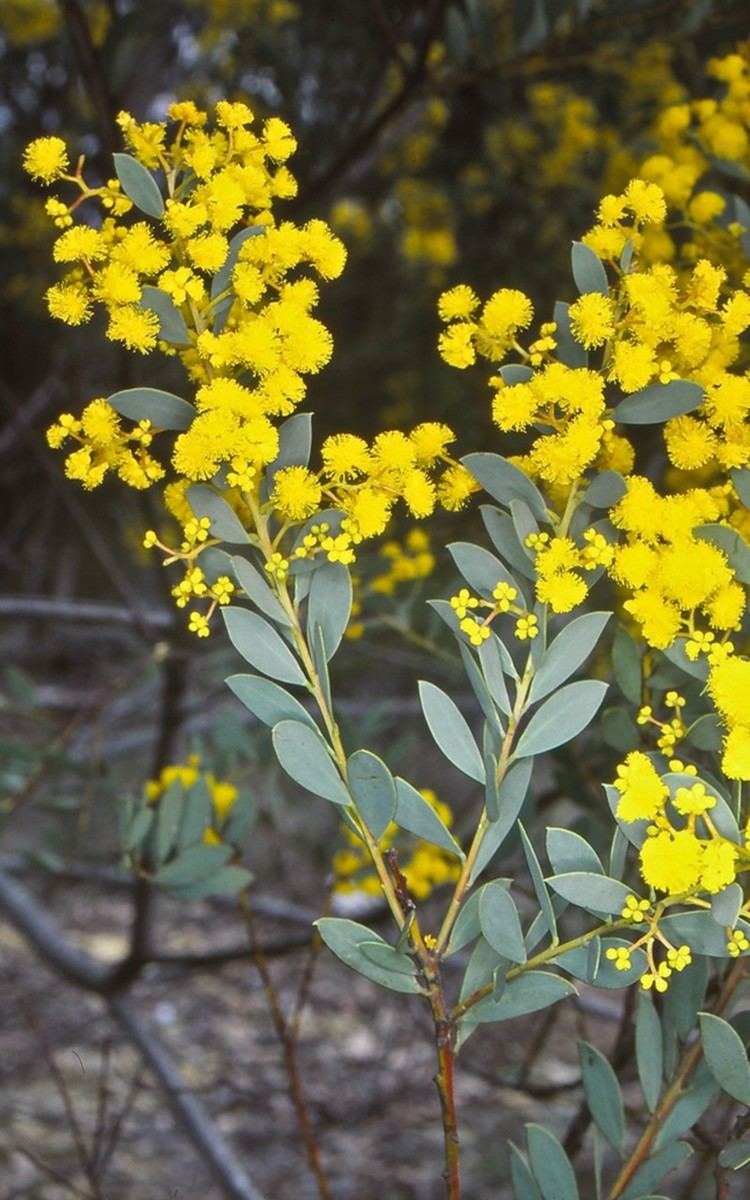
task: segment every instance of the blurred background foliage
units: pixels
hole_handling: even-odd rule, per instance
[[[343,429],[365,435],[426,420],[447,420],[460,433],[456,453],[496,446],[483,377],[449,370],[436,354],[436,297],[446,287],[468,280],[482,296],[501,286],[524,288],[544,320],[556,298],[572,300],[569,243],[589,226],[598,197],[621,187],[659,147],[658,116],[665,107],[722,90],[704,71],[709,57],[733,52],[747,35],[746,0],[630,0],[625,21],[621,0],[97,0],[1,0],[0,19],[0,290],[2,354],[0,452],[0,563],[5,581],[3,646],[22,669],[4,679],[7,780],[14,809],[46,770],[67,771],[73,807],[80,807],[80,728],[96,779],[105,773],[117,746],[126,763],[143,742],[122,727],[135,714],[142,719],[161,696],[151,767],[165,763],[185,719],[205,735],[223,667],[202,650],[192,670],[195,698],[170,705],[170,688],[195,649],[173,623],[165,573],[139,549],[142,528],[158,519],[150,494],[76,490],[62,475],[62,460],[45,446],[44,431],[60,410],[76,413],[94,397],[143,382],[180,391],[184,384],[172,364],[126,354],[85,327],[72,330],[50,320],[43,296],[55,276],[49,252],[55,232],[43,209],[43,196],[20,170],[23,147],[36,136],[55,133],[86,158],[92,183],[111,176],[110,154],[121,147],[115,118],[123,108],[140,120],[161,120],[173,99],[246,99],[260,117],[279,115],[293,127],[300,149],[291,163],[300,191],[279,210],[299,222],[315,215],[328,219],[350,250],[344,277],[325,291],[321,315],[336,339],[333,361],[309,387],[317,437]],[[442,536],[460,537],[457,517],[432,524],[432,544],[381,548],[359,568],[364,579],[381,580],[363,599],[357,632],[367,634],[368,605],[384,605],[389,624],[409,630],[414,612],[424,613],[425,582]],[[390,671],[389,692],[398,692],[400,668],[412,678],[420,639],[405,643],[394,633],[390,651],[368,649],[367,637],[351,644],[353,674],[366,664]],[[246,730],[228,720],[211,736],[223,745],[198,749],[230,757],[239,743],[249,771]],[[81,617],[82,600],[122,605],[120,625],[110,615]],[[361,741],[363,718],[377,731],[383,713],[351,702]],[[152,645],[168,640],[173,672],[156,664]],[[53,603],[32,621],[29,596]],[[746,189],[747,170],[738,165],[733,191]],[[217,637],[213,658],[228,654]],[[249,759],[266,753],[249,743]],[[89,806],[96,788],[83,789]]]

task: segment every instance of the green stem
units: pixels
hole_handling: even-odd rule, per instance
[[[485,805],[482,811],[481,816],[438,936],[434,952],[438,957],[444,953],[452,930],[469,888],[475,863],[484,838],[491,825]],[[513,740],[520,720],[523,714],[534,672],[531,655],[529,655],[524,673],[519,683],[515,701],[503,741],[497,767],[497,783],[499,787],[504,778],[510,761]]]
[[[510,981],[528,971],[544,964],[571,950],[586,946],[596,936],[611,933],[616,930],[628,927],[632,923],[624,919],[613,922],[605,923],[567,942],[551,945],[523,963],[509,969],[505,977],[506,981]],[[492,992],[495,985],[491,983],[481,987],[452,1009],[450,1015],[452,1020],[457,1020],[476,1004]]]
[[[276,595],[289,618],[296,646],[308,680],[308,685],[321,714],[337,765],[344,781],[348,779],[346,754],[338,727],[326,697],[296,609],[289,594],[286,584],[276,580]],[[374,837],[354,806],[353,811],[359,834],[366,845],[377,873],[389,908],[399,931],[405,925],[406,915],[400,902],[389,869]],[[246,500],[251,510],[262,553],[269,561],[274,551],[266,520],[253,497],[246,494]],[[426,952],[423,940],[415,920],[409,933],[416,949],[421,954]]]

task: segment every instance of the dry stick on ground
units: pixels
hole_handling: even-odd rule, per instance
[[[290,1094],[306,1149],[309,1164],[316,1181],[321,1200],[332,1200],[332,1193],[320,1157],[319,1149],[302,1086],[297,1055],[295,1029],[285,1016],[262,949],[257,937],[253,915],[247,892],[243,890],[238,897],[247,932],[252,959],[261,977],[272,1022],[283,1053]]]
[[[148,1030],[127,999],[125,985],[116,981],[117,971],[100,963],[71,944],[45,909],[24,886],[0,872],[0,911],[37,951],[42,959],[61,976],[81,990],[101,997],[131,1042],[137,1046],[148,1065],[162,1084],[174,1116],[193,1145],[203,1163],[229,1200],[262,1200],[262,1196],[198,1099],[190,1092],[160,1041]]]

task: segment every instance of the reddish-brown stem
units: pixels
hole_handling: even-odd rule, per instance
[[[429,988],[429,996],[435,1031],[438,1067],[434,1080],[440,1100],[443,1131],[445,1168],[443,1174],[446,1186],[447,1200],[461,1200],[460,1151],[457,1114],[454,1091],[455,1023],[451,1020],[443,989],[438,960],[431,959],[424,965],[424,972]]]
[[[271,976],[268,964],[257,937],[253,915],[247,894],[243,892],[238,896],[254,963],[260,975],[273,1025],[282,1050],[290,1095],[297,1117],[311,1170],[315,1178],[321,1200],[332,1200],[332,1194],[321,1161],[316,1137],[312,1124],[302,1086],[297,1057],[296,1044],[292,1030],[283,1013],[277,992]]]

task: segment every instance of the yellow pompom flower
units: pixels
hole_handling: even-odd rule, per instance
[[[336,434],[327,438],[323,443],[321,451],[324,471],[331,479],[337,482],[354,479],[368,473],[370,466],[370,453],[366,442],[360,437],[349,434]]]
[[[624,762],[617,767],[617,777],[613,785],[621,794],[616,816],[627,823],[639,820],[653,820],[662,810],[669,793],[667,786],[663,783],[650,759],[642,751],[634,751],[628,754]]]
[[[715,894],[722,890],[735,879],[738,850],[736,846],[724,839],[713,839],[704,846],[701,873],[701,887],[710,894]]]
[[[586,349],[594,349],[604,344],[607,339],[613,335],[615,329],[614,320],[615,306],[612,300],[596,291],[582,296],[570,306],[569,313],[573,335]]]
[[[478,306],[479,300],[473,290],[467,285],[462,284],[442,293],[438,301],[438,313],[441,319],[445,322],[470,319]]]
[[[717,436],[708,424],[686,414],[668,421],[664,428],[664,436],[668,455],[674,466],[684,470],[694,470],[704,466],[713,458],[717,447]]]
[[[456,439],[456,435],[447,425],[436,422],[426,422],[414,427],[409,436],[415,450],[417,463],[421,466],[427,467],[431,466],[446,453],[446,447]]]
[[[110,319],[107,329],[107,336],[110,340],[121,342],[129,349],[142,353],[146,353],[155,348],[160,328],[159,318],[153,311],[126,304],[113,307],[110,311]]]
[[[722,761],[722,771],[728,778],[736,780],[750,780],[750,725],[737,725],[728,732],[724,743]]]
[[[750,724],[750,661],[737,657],[730,657],[724,662],[712,667],[708,679],[708,691],[721,717],[731,725]]]
[[[468,322],[458,322],[449,326],[440,336],[438,342],[438,351],[447,364],[459,369],[463,369],[473,364],[476,360],[476,352],[473,339],[476,331],[476,326]]]
[[[646,883],[660,891],[670,894],[690,892],[699,883],[702,867],[703,849],[699,840],[688,830],[663,830],[646,839],[640,851],[640,861],[641,873]]]
[[[48,184],[61,177],[67,171],[69,163],[67,149],[65,143],[61,138],[54,136],[37,138],[27,146],[23,158],[23,166],[27,173],[33,178]]]
[[[271,499],[277,509],[285,518],[295,521],[305,520],[316,512],[320,506],[322,495],[322,488],[317,476],[303,466],[291,466],[280,469],[274,476],[274,485]]]
[[[554,613],[564,613],[569,612],[584,601],[588,594],[588,587],[585,581],[573,571],[563,570],[539,578],[536,585],[536,594],[539,601],[544,604],[548,604]]]
[[[91,318],[93,311],[91,300],[84,286],[78,283],[61,283],[51,286],[47,291],[45,296],[51,316],[72,326],[84,323]]]

